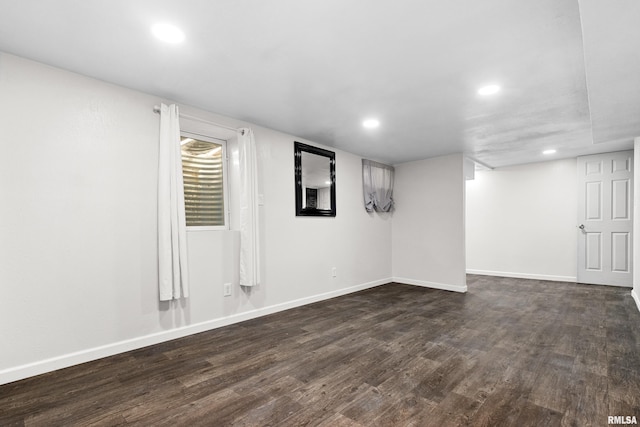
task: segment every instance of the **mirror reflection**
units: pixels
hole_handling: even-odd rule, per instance
[[[297,142],[295,142],[294,150],[295,162],[296,197],[296,216],[335,216],[336,212],[335,199],[335,153],[330,151]]]
[[[302,176],[303,208],[310,208],[327,210],[331,208],[330,192],[331,188],[330,159],[326,157],[306,152],[302,152]]]

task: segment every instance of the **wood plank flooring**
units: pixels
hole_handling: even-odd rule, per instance
[[[0,387],[0,426],[86,426],[91,425],[208,426],[606,426],[608,415],[635,416],[640,422],[640,316],[628,289],[469,275],[467,295],[396,284],[391,284],[20,381]]]

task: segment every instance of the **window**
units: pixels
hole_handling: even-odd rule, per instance
[[[184,188],[186,223],[188,228],[211,229],[227,229],[226,184],[225,180],[226,164],[226,141],[183,132],[181,138],[181,148]]]

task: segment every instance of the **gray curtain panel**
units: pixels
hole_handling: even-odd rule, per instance
[[[388,212],[392,210],[394,204],[393,199],[394,171],[394,167],[370,160],[362,159],[364,201],[365,209],[369,212],[377,211],[380,212]]]

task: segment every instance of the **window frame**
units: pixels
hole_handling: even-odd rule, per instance
[[[229,158],[227,148],[228,140],[198,133],[181,130],[180,133],[181,138],[184,137],[220,145],[222,146],[222,152],[223,198],[224,208],[223,212],[224,216],[224,225],[212,226],[186,226],[186,230],[189,232],[194,231],[220,231],[229,230],[230,228],[229,222],[230,216],[228,190],[228,162]]]

